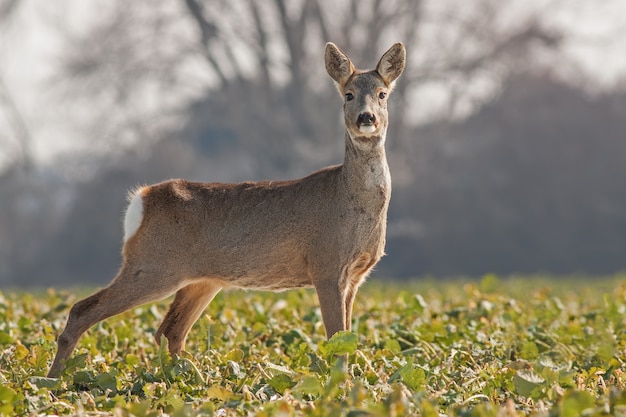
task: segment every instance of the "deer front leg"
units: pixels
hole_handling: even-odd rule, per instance
[[[338,281],[326,281],[315,284],[316,292],[317,292],[326,333],[328,340],[336,333],[340,331],[346,330],[346,306],[344,292],[339,286]]]
[[[208,280],[188,285],[177,292],[174,301],[173,301],[167,314],[155,335],[157,343],[160,343],[160,336],[163,335],[167,338],[169,351],[173,355],[177,355],[184,349],[187,336],[190,329],[215,296],[222,288],[221,284],[212,280]]]

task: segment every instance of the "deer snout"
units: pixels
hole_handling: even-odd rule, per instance
[[[363,126],[374,125],[376,121],[376,116],[373,114],[369,112],[364,112],[360,114],[359,115],[357,119],[357,124],[359,127]]]
[[[374,133],[376,130],[376,116],[372,113],[368,112],[360,113],[357,119],[357,127],[361,133]]]

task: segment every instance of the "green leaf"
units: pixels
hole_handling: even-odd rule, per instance
[[[328,363],[324,359],[317,355],[312,352],[309,356],[310,363],[309,370],[316,373],[320,375],[324,375],[329,371],[329,367]]]
[[[438,411],[434,401],[422,400],[420,404],[420,415],[423,417],[439,417],[440,415]]]
[[[329,398],[334,397],[338,391],[339,393],[340,387],[349,377],[349,375],[347,371],[345,362],[343,357],[340,357],[335,363],[335,364],[330,370],[330,375],[325,385],[324,390],[324,397]]]
[[[389,339],[385,341],[384,348],[392,352],[392,353],[397,354],[401,352],[401,346],[399,342],[397,340],[393,339]]]
[[[17,394],[14,390],[9,387],[4,385],[0,385],[0,414],[10,415],[14,414],[14,402],[17,396]]]
[[[275,376],[268,381],[268,384],[278,392],[278,393],[283,394],[286,389],[292,388],[295,384],[292,377],[282,373]]]
[[[533,371],[519,370],[513,377],[513,382],[517,393],[522,396],[535,399],[535,398],[539,398],[545,380]]]
[[[241,362],[243,359],[245,354],[244,354],[243,350],[239,349],[232,349],[226,356],[226,360],[229,360],[235,362]]]
[[[594,397],[586,391],[568,390],[563,396],[560,403],[561,417],[576,417],[584,414],[583,411],[594,408],[595,404]]]
[[[173,365],[173,361],[170,355],[168,348],[168,342],[167,338],[163,335],[161,335],[160,340],[158,356],[159,360],[159,365],[164,376],[168,381],[171,377],[171,374]]]
[[[267,369],[275,371],[288,375],[293,375],[294,373],[292,370],[285,366],[279,365],[277,365],[271,362],[267,362],[265,365],[266,371]]]
[[[428,306],[428,305],[424,298],[421,294],[415,294],[414,298],[415,304],[415,308],[417,312],[422,313]]]
[[[76,385],[81,385],[90,384],[94,381],[94,377],[93,376],[90,372],[85,371],[81,371],[73,374],[73,384]]]
[[[176,362],[172,369],[173,375],[178,376],[185,374],[191,374],[193,378],[193,382],[198,385],[204,381],[202,374],[194,363],[190,360],[186,358],[182,358]]]
[[[302,341],[306,342],[307,344],[311,343],[310,337],[304,333],[301,329],[295,328],[284,334],[283,339],[287,345],[298,344]]]
[[[520,350],[520,358],[528,360],[532,360],[537,358],[539,355],[539,350],[537,346],[534,342],[530,341],[526,341],[522,346]]]
[[[567,388],[571,388],[575,387],[576,383],[575,384],[575,379],[577,375],[577,372],[572,370],[564,370],[559,372],[558,378],[558,382],[561,387]]]
[[[327,358],[331,358],[333,355],[350,354],[354,353],[358,346],[358,339],[355,333],[347,331],[342,331],[333,335],[328,341],[322,342],[319,345],[320,353]]]
[[[30,352],[31,354],[30,360],[32,364],[36,370],[40,370],[47,369],[48,365],[48,361],[50,358],[50,352],[46,350],[43,346],[39,345],[31,346]]]
[[[45,388],[46,389],[56,389],[60,386],[61,380],[57,378],[37,377],[32,377],[28,380],[33,386],[39,389]]]
[[[110,390],[115,393],[117,390],[117,385],[116,374],[115,370],[110,372],[102,373],[96,376],[95,381],[94,381],[97,386],[104,390]]]
[[[14,339],[10,336],[10,334],[6,332],[0,331],[0,345],[8,344],[12,344],[14,343]]]
[[[314,396],[319,396],[323,391],[323,387],[321,383],[318,378],[311,376],[305,376],[296,387],[293,391],[303,394]]]
[[[144,416],[148,415],[150,410],[151,404],[149,400],[145,400],[140,402],[132,403],[128,404],[128,410],[132,414],[136,416]]]
[[[125,363],[128,365],[133,366],[140,365],[141,363],[141,361],[138,355],[132,354],[127,354],[125,357]]]
[[[616,354],[617,350],[613,339],[613,335],[607,332],[600,336],[596,348],[597,354],[602,361],[606,362],[610,361],[612,357]]]
[[[233,396],[233,392],[226,389],[218,385],[213,385],[206,390],[205,394],[207,398],[212,399],[216,399],[221,401],[225,401],[229,399]]]
[[[426,380],[426,376],[424,370],[418,367],[415,367],[412,360],[409,360],[408,363],[400,368],[395,372],[394,372],[390,378],[390,381],[396,380],[398,379],[409,388],[413,390],[419,390],[423,388]]]
[[[70,374],[76,370],[81,369],[86,367],[87,358],[87,354],[81,354],[70,357],[65,363],[65,369],[63,373]]]
[[[18,341],[15,347],[15,358],[20,361],[24,359],[28,356],[29,352],[28,348],[27,348],[22,344]]]
[[[29,327],[32,323],[32,321],[29,317],[25,316],[21,316],[18,320],[17,324],[21,331],[27,331]]]
[[[426,378],[424,370],[420,368],[415,368],[406,366],[400,369],[400,375],[402,379],[402,382],[410,388],[414,390],[422,389],[424,385]]]

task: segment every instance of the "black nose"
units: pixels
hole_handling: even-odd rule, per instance
[[[372,125],[376,122],[376,118],[374,114],[368,112],[364,112],[364,113],[359,114],[357,121],[357,125]]]

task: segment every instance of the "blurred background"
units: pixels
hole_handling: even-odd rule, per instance
[[[391,123],[387,143],[394,188],[390,209],[387,254],[372,276],[406,279],[422,276],[477,276],[487,273],[609,274],[626,269],[626,4],[621,0],[475,0],[467,3],[450,0],[185,0],[162,2],[143,0],[54,0],[0,0],[0,286],[104,285],[114,276],[120,263],[121,220],[128,188],[180,176],[205,182],[297,178],[326,165],[343,162],[342,102],[324,69],[323,46],[330,39],[351,55],[358,68],[373,68],[381,54],[396,40],[406,43],[409,63],[390,100]]]

